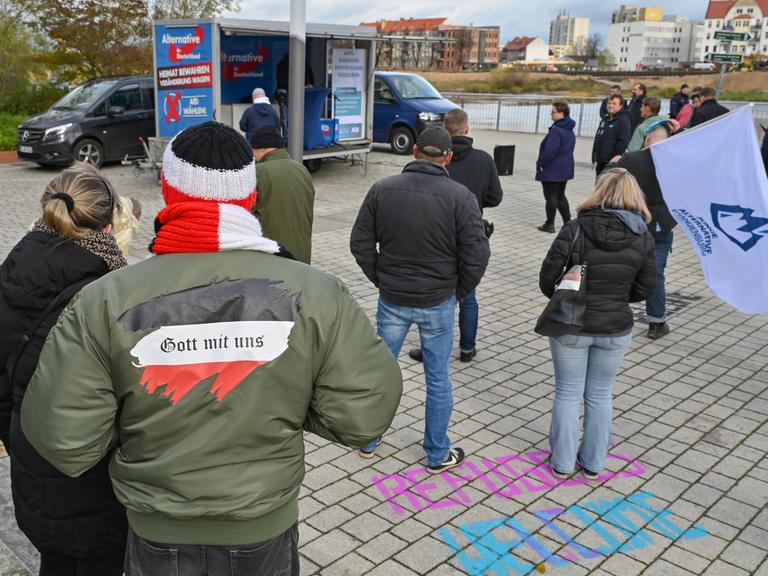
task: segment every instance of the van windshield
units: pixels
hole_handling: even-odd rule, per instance
[[[86,109],[97,102],[105,93],[115,85],[117,81],[100,81],[79,86],[70,92],[54,104],[53,108],[59,110],[63,110]]]
[[[389,79],[403,99],[441,99],[442,97],[438,91],[426,80],[419,76],[397,75],[399,76],[390,76]]]

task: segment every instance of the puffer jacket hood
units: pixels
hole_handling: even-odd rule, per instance
[[[576,124],[575,120],[569,116],[565,116],[565,117],[557,121],[553,124],[563,129],[569,130],[573,130],[575,128]]]
[[[271,105],[267,103],[254,103],[252,107],[256,114],[264,118],[272,118],[275,112]]]
[[[616,252],[627,248],[636,241],[636,236],[644,234],[647,229],[640,216],[625,210],[595,210],[584,211],[578,216],[584,233],[594,246],[600,250],[611,252]]]
[[[460,161],[466,158],[473,150],[473,138],[466,136],[453,136],[452,139],[453,162]]]

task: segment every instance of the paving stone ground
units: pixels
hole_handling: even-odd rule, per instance
[[[515,175],[502,178],[505,196],[501,207],[485,211],[496,226],[489,269],[478,290],[481,318],[476,361],[465,364],[455,359],[451,365],[455,402],[450,432],[453,442],[469,454],[466,465],[451,472],[428,478],[421,446],[425,396],[423,370],[404,353],[418,340],[412,331],[400,360],[405,381],[403,399],[392,427],[373,460],[362,460],[355,452],[306,434],[306,475],[300,499],[302,575],[375,576],[468,574],[494,576],[526,574],[625,576],[646,575],[768,576],[768,391],[768,316],[745,316],[719,300],[707,289],[696,257],[680,231],[667,270],[671,334],[659,341],[646,339],[642,305],[637,307],[634,340],[614,385],[614,427],[609,472],[592,486],[575,479],[558,484],[544,465],[553,393],[553,373],[547,340],[533,333],[534,322],[546,301],[538,289],[538,269],[553,237],[535,230],[543,220],[543,196],[532,176],[540,136],[478,131],[477,145],[490,151],[495,143],[517,145]],[[317,192],[313,250],[314,264],[341,277],[372,318],[378,294],[357,267],[348,250],[349,231],[366,191],[378,178],[398,172],[407,159],[380,149],[370,157],[367,176],[361,166],[329,161],[315,176]],[[4,257],[39,211],[38,198],[54,172],[29,165],[0,166],[0,257]],[[7,457],[0,459],[0,576],[34,574],[38,555],[14,524]],[[140,197],[147,214],[130,258],[140,259],[151,234],[151,217],[162,204],[153,175],[135,176],[130,168],[114,166],[105,169],[120,193]],[[592,141],[578,140],[576,178],[566,190],[573,207],[591,191],[594,179],[588,160]]]

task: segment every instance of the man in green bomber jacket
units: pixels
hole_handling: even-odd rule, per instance
[[[259,219],[266,236],[275,240],[288,250],[298,260],[307,264],[311,264],[311,238],[313,219],[313,211],[315,192],[310,174],[302,163],[293,160],[283,147],[282,136],[272,126],[264,126],[253,133],[250,141],[257,164],[258,195],[252,211]]]
[[[259,224],[249,211],[255,197],[256,177],[252,152],[241,135],[229,128],[211,121],[182,131],[167,147],[163,162],[162,189],[166,207],[157,214],[152,258],[104,277],[81,291],[63,313],[45,345],[22,405],[22,428],[31,443],[56,469],[77,477],[115,447],[109,470],[117,498],[127,508],[130,528],[125,565],[126,576],[170,573],[173,565],[180,575],[298,575],[298,495],[304,472],[303,430],[357,449],[383,433],[392,422],[403,388],[397,361],[373,331],[368,318],[337,278],[283,256],[277,243],[263,236]]]

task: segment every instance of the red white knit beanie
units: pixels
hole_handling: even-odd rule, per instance
[[[257,198],[255,164],[252,150],[240,133],[223,124],[211,121],[190,127],[177,134],[165,149],[161,179],[163,197],[168,206],[181,202],[203,201],[238,205],[250,211]]]

